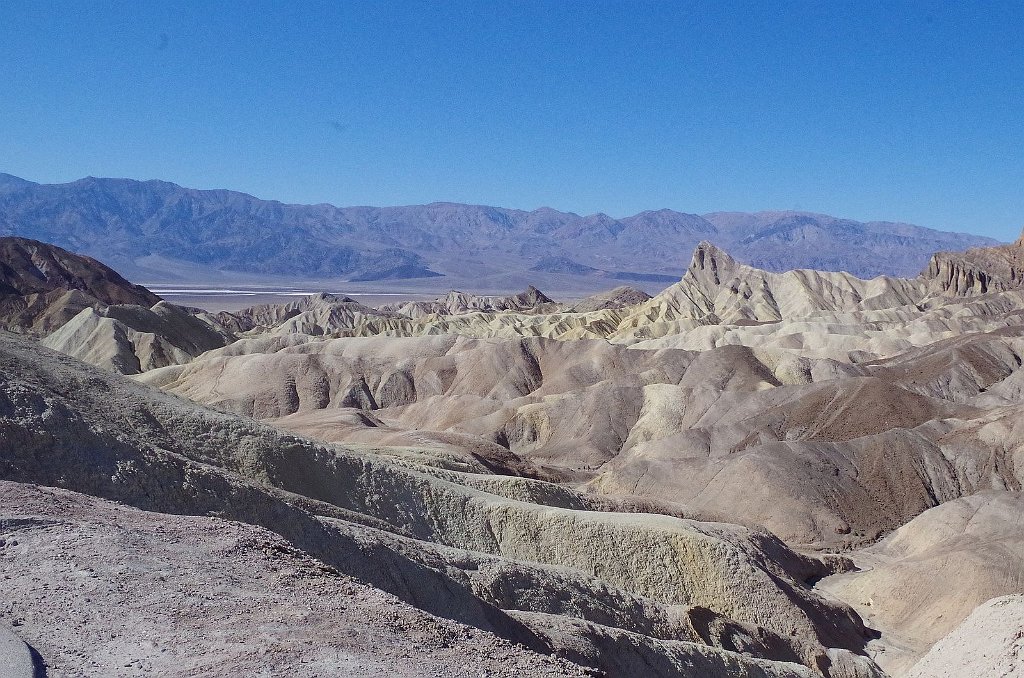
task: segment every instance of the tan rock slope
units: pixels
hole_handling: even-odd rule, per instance
[[[992,599],[974,610],[969,617],[947,636],[940,640],[907,674],[909,678],[938,678],[946,676],[971,676],[977,678],[1003,678],[1020,674],[1024,667],[1024,596],[1017,595]]]
[[[932,256],[926,274],[935,281],[932,285],[943,291],[963,296],[1019,288],[1024,284],[1024,236],[1015,243],[1007,246],[969,249],[965,252],[942,252]]]
[[[1017,374],[1021,343],[1016,336],[998,336],[975,344],[976,362],[988,371],[967,378],[971,363],[955,358],[966,350],[954,343],[910,361],[854,366],[824,360],[772,361],[744,347],[724,347],[698,353],[678,350],[639,351],[598,341],[478,340],[448,335],[436,337],[313,340],[299,336],[253,338],[210,353],[186,365],[148,372],[141,380],[204,404],[273,421],[274,425],[325,440],[402,448],[441,465],[453,464],[563,481],[605,493],[633,495],[687,505],[692,510],[741,522],[756,521],[793,542],[838,545],[873,540],[940,502],[986,487],[1014,487],[1020,482],[1012,464],[991,464],[1007,454],[972,431],[1001,425],[968,399]],[[947,397],[953,382],[962,398]]]
[[[108,306],[100,309],[86,308],[42,340],[42,344],[92,364],[124,374],[134,374],[161,367],[189,362],[192,358],[209,350],[223,346],[233,337],[206,314],[195,315],[180,307],[162,301],[149,308],[138,306]]]

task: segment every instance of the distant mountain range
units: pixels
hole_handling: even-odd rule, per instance
[[[696,244],[704,239],[726,249],[739,260],[771,271],[805,268],[847,271],[864,278],[882,274],[913,275],[926,266],[933,252],[997,244],[993,239],[968,234],[944,232],[902,223],[856,221],[803,212],[713,213],[701,216],[668,210],[648,211],[619,220],[603,214],[584,216],[543,208],[532,211],[449,203],[401,207],[337,207],[329,205],[289,205],[227,190],[196,190],[161,181],[87,178],[64,184],[40,184],[0,173],[0,235],[16,235],[50,242],[100,259],[131,279],[154,282],[266,277],[362,282],[388,280],[439,287],[472,286],[479,290],[521,288],[531,282],[552,290],[612,287],[611,281],[630,281],[658,289],[683,275]]]

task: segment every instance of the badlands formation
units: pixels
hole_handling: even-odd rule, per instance
[[[35,241],[0,238],[0,567],[6,594],[0,606],[0,657],[20,675],[795,676],[1002,676],[1024,671],[1024,369],[1024,243],[935,256],[918,277],[863,280],[847,274],[801,270],[773,273],[742,265],[708,242],[699,244],[682,279],[653,297],[631,287],[560,303],[534,288],[507,298],[453,292],[437,301],[370,307],[326,293],[227,313],[177,307],[132,284],[97,262]]]

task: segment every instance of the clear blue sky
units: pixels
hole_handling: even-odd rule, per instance
[[[301,3],[48,2],[7,0],[0,8],[0,170],[45,183],[91,175],[165,179],[200,188],[230,188],[291,202],[388,205],[450,200],[525,208],[544,207],[617,216],[663,207],[699,213],[715,210],[805,209],[862,219],[891,219],[1014,239],[1024,223],[1024,2],[820,2],[812,3],[712,2],[351,2]]]

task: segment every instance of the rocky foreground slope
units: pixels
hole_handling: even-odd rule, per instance
[[[1013,634],[992,636],[991,652],[953,658],[956,649],[995,623],[1019,624],[1012,604],[986,604],[991,598],[1024,594],[1024,424],[1024,289],[1017,267],[1024,245],[936,256],[918,277],[861,279],[845,274],[804,270],[775,273],[752,268],[704,242],[681,280],[654,297],[628,289],[560,305],[533,288],[518,296],[482,297],[455,292],[435,302],[372,308],[328,294],[216,315],[166,304],[98,302],[41,336],[0,335],[0,526],[0,565],[17,593],[3,617],[58,676],[89,660],[92,673],[173,674],[177,664],[160,651],[187,638],[204,639],[188,670],[205,675],[238,673],[264,657],[273,671],[471,675],[535,667],[537,675],[782,676],[980,675],[1021,665]],[[118,605],[130,608],[113,626],[149,628],[152,646],[76,634],[86,610],[109,619]],[[114,565],[74,565],[103,551],[75,551],[82,536],[125,545]],[[367,641],[360,617],[376,613],[397,621],[378,641]],[[223,628],[239,614],[260,631],[260,642],[243,644]],[[211,577],[197,590],[166,573],[193,570],[206,560]],[[78,576],[96,597],[92,607],[68,606]],[[191,529],[205,533],[185,550],[169,548]],[[266,594],[239,581],[283,582]],[[262,611],[278,605],[295,613],[270,619]],[[210,614],[180,614],[158,599]],[[125,595],[134,586],[153,593],[140,601]]]
[[[32,678],[37,670],[22,637],[34,643],[39,669],[51,675],[241,675],[450,676],[475,672],[493,676],[583,676],[587,672],[568,662],[530,651],[471,626],[434,616],[347,576],[294,548],[277,534],[251,525],[222,519],[149,512],[75,492],[2,481],[0,486],[5,594],[0,613],[15,626],[10,643],[20,642],[21,663],[7,663],[0,644],[0,664],[6,678]]]
[[[990,670],[994,676],[1019,666],[1024,657],[1016,651],[1001,658],[1008,663],[999,668],[999,653],[988,656],[988,667],[970,669],[971,663],[963,660],[945,665],[935,656],[951,658],[951,648],[959,645],[962,652],[966,642],[993,643],[987,650],[996,651],[997,637],[965,639],[971,633],[957,627],[963,622],[970,627],[978,621],[965,622],[982,604],[1011,592],[1019,592],[1024,568],[1024,494],[1017,492],[987,490],[945,503],[921,514],[877,544],[854,554],[859,570],[827,579],[823,587],[851,602],[873,627],[885,630],[892,639],[884,649],[884,663],[892,670],[908,670],[922,653],[937,643],[930,659],[912,671],[917,675],[978,675]],[[1023,637],[1019,615],[1002,619],[1005,635]],[[991,610],[986,614],[991,625],[995,616]],[[987,653],[978,651],[972,661],[976,661]],[[951,640],[942,640],[952,632]]]

